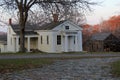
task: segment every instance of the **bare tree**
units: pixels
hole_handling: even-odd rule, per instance
[[[67,5],[68,7],[75,8],[78,10],[82,9],[82,10],[86,11],[84,10],[91,10],[90,5],[94,5],[96,3],[89,1],[91,0],[0,0],[0,6],[1,6],[6,9],[8,9],[12,11],[18,10],[19,14],[18,13],[19,17],[20,33],[20,50],[21,52],[25,52],[24,42],[25,38],[25,27],[28,17],[29,14],[27,13],[31,10],[35,8],[33,7],[40,7],[40,9],[44,11],[45,13],[49,13],[48,12],[52,10],[50,9],[54,9],[53,13],[56,12],[56,13],[59,12],[63,11],[65,6]]]
[[[46,13],[49,15],[47,15],[42,11],[40,10],[42,9],[36,9],[36,10],[29,12],[28,22],[32,24],[36,24],[40,26],[46,23],[49,23],[53,21],[53,13]],[[85,20],[85,15],[81,12],[75,11],[77,10],[72,9],[71,11],[69,10],[71,12],[66,11],[68,12],[64,11],[63,12],[58,14],[59,15],[58,18],[59,16],[58,21],[66,20],[70,20],[75,23],[79,25],[84,24],[86,19]]]
[[[42,10],[39,8],[38,8],[34,10],[29,12],[29,16],[30,15],[28,18],[28,22],[34,24],[40,25],[50,22],[54,21],[53,20],[53,14],[58,14],[59,15],[58,18],[59,16],[58,21],[66,20],[70,20],[79,25],[84,24],[86,19],[85,16],[84,11],[83,10],[79,10],[79,12],[76,8],[68,7],[70,5],[68,5],[61,7],[59,5],[60,9],[59,10],[61,11],[54,10],[56,9],[52,6],[49,10],[50,11],[46,10],[48,11],[44,10],[47,12],[43,12],[43,10]]]

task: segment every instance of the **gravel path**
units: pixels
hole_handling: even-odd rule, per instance
[[[110,73],[111,68],[109,64],[111,62],[118,60],[120,60],[120,57],[116,57],[112,58],[96,58],[84,59],[68,60],[61,60],[57,61],[51,65],[43,67],[44,68],[40,68],[34,69],[26,70],[18,72],[4,74],[0,74],[0,80],[120,80],[120,78],[116,78],[112,77],[112,75]]]

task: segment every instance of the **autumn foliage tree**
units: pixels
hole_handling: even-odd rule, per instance
[[[83,40],[87,40],[89,36],[90,36],[97,33],[102,32],[110,32],[114,34],[120,39],[120,15],[116,15],[118,16],[113,16],[111,17],[107,20],[103,20],[101,23],[94,25],[85,24],[83,27],[83,34],[84,34],[83,38],[86,38]]]
[[[88,40],[90,37],[92,33],[91,29],[92,27],[92,26],[88,24],[85,24],[82,26],[83,30],[82,29],[83,37],[83,43],[87,41],[85,40]]]
[[[109,18],[109,19],[102,22],[100,26],[101,27],[103,28],[101,29],[114,33],[118,28],[119,30],[120,24],[120,15],[116,16],[113,16]]]

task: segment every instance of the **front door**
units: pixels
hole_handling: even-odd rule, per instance
[[[68,51],[74,51],[74,36],[68,36]]]

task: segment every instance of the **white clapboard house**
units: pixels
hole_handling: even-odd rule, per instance
[[[39,50],[45,52],[50,52],[48,53],[54,52],[52,53],[65,52],[77,52],[82,51],[82,28],[79,26],[68,20],[60,21],[54,20],[53,22],[45,24],[46,25],[39,26],[27,24],[25,30],[25,47],[28,52],[30,52],[32,50]],[[19,42],[20,40],[20,35],[19,37],[20,33],[19,30],[20,28],[18,24],[12,24],[11,18],[9,22],[11,24],[8,26],[7,37],[7,51],[10,52],[18,52],[19,50],[20,44],[19,46],[20,42]]]

